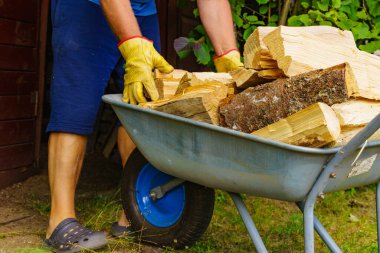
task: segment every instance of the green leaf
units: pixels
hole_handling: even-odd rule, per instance
[[[189,57],[192,53],[192,50],[180,50],[182,51],[177,51],[177,54],[181,60],[182,59]]]
[[[341,6],[339,10],[341,12],[348,13],[346,14],[351,15],[351,7],[349,6]]]
[[[249,39],[248,38],[252,33],[256,27],[254,26],[252,26],[250,27],[244,31],[243,35],[243,39],[245,40]]]
[[[238,28],[242,27],[243,23],[243,19],[237,15],[233,13],[233,20],[237,27],[240,27]]]
[[[373,17],[377,17],[380,16],[380,5],[378,0],[366,0],[366,3],[368,7],[369,11],[369,12]]]
[[[329,21],[320,21],[319,24],[321,25],[332,26],[332,23]]]
[[[270,1],[268,0],[256,0],[256,2],[260,5],[266,4]]]
[[[298,16],[293,16],[289,18],[288,21],[288,25],[291,26],[301,26],[304,24],[300,21],[300,17]]]
[[[195,57],[196,55],[197,61],[197,62],[204,65],[208,64],[208,63],[211,59],[211,57],[208,49],[206,45],[204,44],[195,43],[193,48],[194,52]]]
[[[193,10],[193,14],[195,18],[198,18],[199,16],[199,12],[198,8],[197,8]]]
[[[206,35],[206,32],[203,26],[204,25],[198,25],[193,29],[202,35]]]
[[[267,5],[263,5],[259,7],[259,13],[265,15],[263,14],[267,14],[268,10],[268,6]]]
[[[301,0],[301,6],[306,9],[308,9],[311,5],[311,1],[309,0]]]
[[[258,17],[254,15],[250,15],[245,18],[250,22],[253,22],[258,21]]]
[[[353,22],[352,20],[346,19],[348,20],[344,20],[336,22],[337,25],[340,29],[345,30],[351,30],[351,27],[352,29],[354,23]]]
[[[359,39],[365,39],[369,38],[370,34],[369,27],[367,24],[363,23],[359,23],[358,25],[352,28],[352,31],[354,36],[356,40]]]
[[[350,5],[351,4],[351,0],[343,0],[341,3],[342,6]]]
[[[253,24],[258,25],[265,25],[265,22],[263,21],[255,21],[257,22],[253,22]]]
[[[306,9],[308,9],[310,6],[311,5],[307,2],[301,2],[301,6]]]
[[[303,14],[299,16],[299,21],[301,21],[305,26],[309,26],[313,24],[313,23],[308,14]]]
[[[362,10],[358,12],[357,11],[357,16],[359,19],[366,20],[368,19],[368,16],[365,10],[364,9]]]
[[[332,7],[336,9],[339,9],[341,6],[341,0],[332,0]]]
[[[329,0],[321,0],[317,2],[318,9],[322,11],[328,11],[329,4]]]
[[[269,22],[278,22],[279,18],[279,16],[277,15],[272,15],[269,20]]]
[[[378,50],[380,50],[380,40],[376,40],[376,41],[369,42],[368,44],[362,45],[359,46],[360,49],[370,53],[372,53]]]

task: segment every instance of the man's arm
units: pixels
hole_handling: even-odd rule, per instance
[[[129,0],[118,1],[112,0],[100,0],[100,4],[112,30],[117,37],[120,42],[128,38],[136,36],[141,36],[141,32],[139,26],[135,17]]]
[[[230,6],[228,0],[197,0],[198,7],[201,20],[212,43],[214,47],[215,51],[217,55],[222,55],[232,49],[236,49],[236,43]]]

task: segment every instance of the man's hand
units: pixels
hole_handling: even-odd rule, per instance
[[[124,79],[124,84],[123,101],[128,103],[135,104],[148,101],[144,95],[144,90],[146,91],[146,95],[150,97],[152,101],[158,100],[159,96],[152,74],[152,70],[157,68],[160,72],[167,73],[172,72],[174,68],[155,50],[151,41],[141,36],[136,36],[123,41],[119,45],[119,49],[126,62],[126,65]]]
[[[233,49],[222,55],[214,57],[213,59],[217,72],[228,72],[232,70],[234,70],[240,67],[244,67],[244,66],[240,59],[240,53],[237,49]]]

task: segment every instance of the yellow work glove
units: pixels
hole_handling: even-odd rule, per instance
[[[166,73],[172,72],[174,68],[154,49],[152,41],[151,41],[143,37],[132,37],[121,42],[118,46],[120,51],[126,62],[125,69],[124,82],[123,101],[127,103],[136,104],[147,101],[145,95],[149,97],[153,101],[157,100],[159,96],[152,74],[152,70],[156,68],[161,72]]]
[[[240,59],[240,53],[237,49],[233,49],[221,55],[217,56],[216,55],[213,59],[217,72],[228,72],[244,66]]]

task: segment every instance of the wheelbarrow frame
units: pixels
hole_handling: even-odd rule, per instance
[[[314,208],[317,197],[324,192],[332,192],[372,183],[378,183],[380,179],[380,160],[376,159],[380,149],[380,142],[366,143],[360,147],[380,126],[380,114],[374,119],[344,147],[338,148],[321,149],[298,147],[219,127],[144,108],[123,103],[120,95],[106,95],[102,99],[111,105],[132,139],[143,154],[155,167],[164,172],[176,177],[213,188],[219,188],[229,192],[245,224],[258,252],[267,252],[259,234],[239,194],[242,193],[297,203],[303,212],[304,226],[305,252],[310,253],[314,252],[314,227],[332,252],[342,252],[331,237],[314,215]],[[366,160],[372,157],[374,162],[366,173],[353,177],[347,176],[352,169],[352,161],[360,157]],[[376,198],[377,214],[379,218],[379,187],[379,183]],[[211,144],[215,139],[218,145]],[[227,154],[227,157],[220,157],[221,154]],[[165,152],[169,153],[167,158]]]

